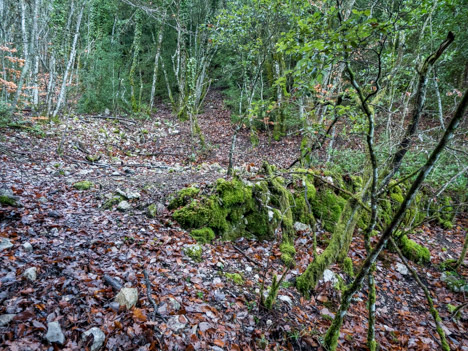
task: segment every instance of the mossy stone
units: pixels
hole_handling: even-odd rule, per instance
[[[90,181],[81,181],[73,184],[73,187],[78,190],[88,190],[93,187],[94,187],[94,183]]]
[[[183,206],[187,205],[192,199],[196,198],[200,191],[201,190],[195,187],[186,187],[188,188],[181,189],[176,195],[170,202],[168,208],[170,210],[176,209]]]
[[[414,262],[419,263],[425,264],[430,262],[430,251],[425,247],[408,238],[406,235],[400,236],[398,241],[402,252],[405,257]]]
[[[208,227],[192,230],[190,234],[192,238],[194,238],[197,242],[201,244],[210,243],[215,238],[215,234],[213,230]]]
[[[241,274],[237,273],[225,273],[226,278],[238,285],[242,285],[244,284],[244,280]]]
[[[147,207],[146,212],[146,214],[148,218],[155,218],[157,215],[157,205],[155,204],[151,204]]]
[[[6,195],[0,195],[0,204],[7,206],[11,206],[16,207],[18,206],[18,203],[15,197]]]
[[[339,220],[344,207],[345,207],[346,201],[345,199],[337,195],[329,189],[325,188],[317,192],[317,196],[313,199],[312,204],[313,213],[316,219],[321,219],[324,227],[327,231],[332,232],[334,231],[335,227]]]
[[[283,262],[287,267],[292,268],[295,266],[295,262],[294,257],[296,255],[296,251],[294,246],[292,242],[287,241],[283,241],[280,246],[280,252],[282,253],[281,258]]]

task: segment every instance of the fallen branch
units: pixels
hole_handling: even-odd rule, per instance
[[[152,297],[152,293],[151,282],[149,281],[149,277],[147,272],[148,271],[144,270],[143,271],[146,287],[148,301],[152,304],[154,310],[152,314],[152,319],[154,322],[154,318],[157,317],[161,319],[166,323],[166,319],[158,313],[158,307],[156,303]]]
[[[122,284],[115,279],[108,275],[104,275],[102,279],[103,279],[104,283],[105,283],[110,286],[116,291],[120,291],[122,288]]]
[[[132,123],[132,124],[136,124],[136,122],[132,120],[120,117],[104,116],[98,115],[96,116],[78,116],[81,118],[98,119],[108,119],[115,120]]]

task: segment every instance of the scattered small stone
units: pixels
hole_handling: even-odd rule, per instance
[[[293,302],[291,298],[289,296],[285,295],[280,295],[279,294],[278,299],[288,304],[292,307],[293,306]]]
[[[14,246],[10,240],[6,238],[2,238],[0,242],[0,251],[2,251],[10,248]]]
[[[134,306],[135,306],[138,300],[138,290],[135,288],[122,288],[115,298],[115,301],[118,302],[120,306],[126,306],[128,310],[129,309]]]
[[[180,330],[184,329],[186,325],[186,321],[185,317],[179,315],[175,315],[168,320],[167,324],[168,328],[174,331],[174,332],[178,332]]]
[[[5,326],[11,322],[15,316],[15,314],[2,314],[4,315],[0,315],[0,327],[3,326]]]
[[[23,242],[23,246],[22,244],[24,250],[29,253],[33,251],[33,248],[31,244],[32,243],[26,242],[24,244]]]
[[[26,269],[24,273],[23,272],[23,276],[27,279],[31,281],[35,281],[37,278],[37,268],[35,267],[31,267],[27,269]]]
[[[267,320],[266,323],[267,326],[271,326],[273,324],[272,320]]]
[[[335,273],[328,269],[326,269],[323,274],[323,280],[326,284],[326,282],[331,282],[334,284],[338,282],[338,280],[335,275]]]
[[[118,210],[123,212],[124,211],[130,210],[133,207],[126,201],[122,201],[118,204],[117,208]]]
[[[43,197],[40,197],[38,201],[43,204],[45,204],[49,201],[48,200],[47,198],[42,196]]]
[[[59,236],[59,232],[58,228],[54,227],[54,229],[53,227],[50,233],[50,235],[55,237]]]
[[[48,329],[47,333],[44,337],[51,343],[55,343],[64,344],[65,338],[65,337],[58,322],[49,322],[48,325]]]
[[[113,310],[117,312],[117,310],[118,312],[120,308],[120,304],[119,303],[114,301],[113,303],[112,301],[109,305],[109,307]]]
[[[60,218],[61,216],[62,215],[58,212],[53,210],[49,210],[51,211],[48,211],[47,216],[49,217],[56,218]]]
[[[99,350],[102,346],[104,342],[106,337],[104,333],[99,328],[95,327],[94,327],[83,333],[83,338],[87,338],[89,335],[93,335],[93,344],[92,344],[90,349],[91,351],[95,351]]]
[[[214,297],[216,301],[221,302],[222,302],[226,299],[226,295],[222,292],[220,290],[216,290],[214,293]]]
[[[306,224],[299,222],[295,222],[294,225],[294,229],[299,232],[300,231],[306,231],[310,230],[310,226]]]
[[[407,275],[409,272],[407,268],[404,264],[400,263],[397,263],[396,265],[396,269],[399,273],[403,275]]]
[[[173,298],[169,298],[169,301],[173,310],[176,311],[180,310],[181,306],[179,302]]]

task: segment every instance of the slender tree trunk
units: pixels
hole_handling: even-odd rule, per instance
[[[439,121],[442,128],[443,129],[445,129],[444,122],[443,110],[442,101],[440,93],[439,85],[438,84],[438,80],[435,68],[433,69],[434,83],[434,87],[436,94],[438,107],[438,111]]]
[[[76,55],[76,48],[79,35],[80,31],[81,22],[84,9],[86,2],[84,2],[81,7],[81,9],[79,14],[77,20],[74,37],[71,52],[70,50],[70,55],[66,69],[63,78],[61,88],[58,99],[56,107],[53,114],[53,117],[56,117],[65,99],[66,93],[66,87],[69,74],[72,68],[72,64]]]
[[[21,24],[23,44],[23,54],[25,62],[21,73],[14,99],[12,106],[13,112],[16,108],[21,95],[25,79],[30,67],[29,46],[29,40],[28,33],[26,27],[27,26],[26,21],[27,21],[26,14],[26,7],[25,0],[20,0],[21,10]]]
[[[158,36],[156,51],[154,63],[154,67],[152,85],[151,91],[150,102],[150,108],[152,109],[154,106],[157,79],[159,67],[159,63],[163,38],[164,30],[164,20],[166,16],[166,10],[164,10],[162,16],[163,14],[163,19],[160,26]]]
[[[47,88],[47,116],[51,116],[52,110],[53,101],[55,94],[56,69],[56,66],[55,55],[53,52],[52,54],[49,65],[49,80]]]
[[[432,170],[438,159],[445,148],[453,137],[455,132],[463,118],[468,105],[468,90],[460,102],[455,113],[442,138],[419,173],[408,192],[403,202],[390,223],[386,228],[375,247],[366,258],[359,272],[349,288],[343,294],[340,307],[324,339],[324,346],[329,350],[336,350],[340,331],[344,318],[350,306],[352,298],[356,292],[360,290],[366,277],[375,263],[378,256],[385,246],[402,219],[406,211],[409,207],[422,184],[428,175]]]

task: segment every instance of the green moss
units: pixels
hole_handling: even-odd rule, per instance
[[[400,248],[404,256],[414,262],[419,263],[425,264],[430,262],[430,251],[425,247],[418,244],[414,241],[410,239],[405,235],[404,235],[399,238],[399,242]]]
[[[103,209],[109,210],[113,208],[113,206],[114,206],[121,202],[124,198],[120,196],[114,196],[107,200],[106,200],[102,206]]]
[[[146,212],[147,217],[151,218],[155,218],[157,214],[157,206],[155,204],[151,204],[147,207]]]
[[[306,224],[313,225],[315,221],[312,211],[312,202],[316,195],[316,187],[305,177],[300,178],[293,178],[295,187],[294,192],[290,201],[293,205],[292,210],[294,220]],[[310,206],[310,210],[305,199],[306,190],[307,188],[307,199]]]
[[[12,206],[15,207],[18,205],[17,200],[13,197],[6,195],[0,195],[0,204],[8,206]]]
[[[171,210],[187,205],[192,199],[196,198],[200,191],[200,189],[193,187],[188,187],[179,191],[175,197],[171,199],[169,204],[168,209]]]
[[[346,203],[345,199],[337,195],[329,189],[323,189],[317,192],[317,196],[313,200],[311,204],[315,218],[323,220],[322,221],[325,229],[330,232],[334,232],[335,226],[338,222],[341,214]]]
[[[267,210],[265,209],[258,212],[253,212],[246,217],[247,224],[246,225],[246,230],[260,239],[269,239],[273,237],[275,232],[275,226],[270,221]]]
[[[401,194],[395,193],[391,193],[390,195],[391,199],[400,204],[403,203],[404,199],[404,198]]]
[[[240,180],[234,179],[231,181],[227,181],[223,179],[217,179],[216,189],[217,193],[218,193],[223,205],[229,207],[236,205],[249,203],[252,198],[252,189],[249,187],[244,185]]]
[[[237,273],[225,273],[226,278],[231,281],[238,285],[242,285],[244,284],[244,280],[241,274]]]
[[[352,260],[350,257],[346,257],[343,261],[342,266],[344,272],[350,277],[354,277],[354,269]]]
[[[201,262],[202,260],[202,254],[203,250],[201,246],[197,245],[192,246],[188,247],[183,251],[189,257],[196,262]]]
[[[175,211],[172,217],[185,229],[189,229],[196,228],[209,227],[216,230],[220,233],[226,232],[229,227],[229,225],[226,219],[228,213],[228,209],[220,207],[217,197],[213,195],[208,198],[204,198],[200,200],[194,200],[189,204]]]
[[[215,238],[215,234],[213,230],[208,227],[204,227],[206,228],[192,230],[190,234],[192,238],[193,238],[198,242],[202,244],[209,243]]]
[[[437,215],[438,221],[441,226],[446,229],[452,229],[454,224],[453,224],[455,216],[455,212],[451,204],[452,200],[449,196],[445,196],[443,200],[441,205],[437,210]]]
[[[311,290],[314,289],[317,283],[322,277],[324,270],[326,269],[333,263],[340,260],[344,260],[347,255],[354,230],[359,217],[359,215],[354,207],[357,206],[355,200],[350,199],[347,203],[340,218],[329,244],[322,254],[318,255],[312,263],[310,263],[305,272],[297,278],[296,283],[298,290],[306,296],[309,296]]]
[[[296,254],[296,251],[294,247],[293,243],[287,241],[283,241],[280,246],[280,252],[282,253],[281,258],[283,262],[287,267],[291,268],[295,266],[295,262],[294,258]]]
[[[73,184],[73,187],[78,190],[88,190],[92,187],[94,187],[94,183],[90,181],[81,181]]]

